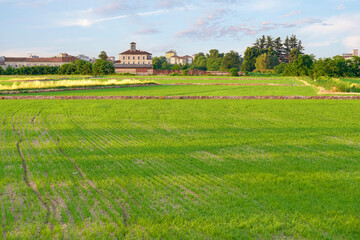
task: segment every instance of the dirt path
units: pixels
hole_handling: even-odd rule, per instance
[[[303,83],[307,86],[311,86],[317,88],[319,90],[317,94],[322,95],[360,95],[360,93],[346,92],[334,92],[327,90],[324,88],[319,86],[319,87],[312,85],[305,81],[298,78],[297,79],[297,80],[302,82]]]

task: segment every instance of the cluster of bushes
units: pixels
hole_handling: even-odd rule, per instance
[[[30,67],[24,66],[20,68],[13,68],[9,65],[5,70],[0,67],[0,75],[46,75],[50,74],[71,75],[75,74],[88,75],[105,75],[114,73],[115,71],[113,63],[105,60],[98,59],[93,63],[82,60],[77,60],[74,62],[68,63],[61,66],[34,66]]]

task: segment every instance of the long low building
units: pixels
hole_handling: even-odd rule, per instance
[[[115,64],[114,65],[116,74],[117,73],[128,73],[142,75],[152,75],[153,73],[153,66],[149,64],[127,64],[117,63]]]
[[[31,57],[25,58],[27,57],[2,57],[2,64],[0,61],[0,67],[1,65],[4,69],[10,66],[13,68],[20,68],[26,66],[26,67],[39,66],[60,66],[64,64],[72,62],[77,60],[78,58],[71,56],[67,54],[61,54],[57,57],[47,58]]]

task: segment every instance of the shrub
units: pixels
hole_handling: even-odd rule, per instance
[[[236,68],[231,68],[229,71],[231,76],[239,76],[238,73],[238,69]]]
[[[181,75],[177,72],[172,72],[174,73],[169,74],[169,76],[179,76]]]

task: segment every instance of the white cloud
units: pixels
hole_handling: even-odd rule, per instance
[[[360,21],[360,14],[341,14],[343,15],[334,16],[324,20],[321,22],[310,25],[305,26],[300,30],[300,34],[306,37],[307,42],[312,42],[308,47],[329,46],[333,44],[339,43],[350,50],[354,48],[360,48],[360,28],[357,26]]]
[[[345,46],[351,49],[359,49],[360,47],[360,35],[356,35],[358,36],[351,36],[344,39],[344,42]]]
[[[72,26],[88,27],[101,22],[112,21],[126,18],[139,16],[140,17],[157,16],[168,13],[172,11],[183,11],[187,9],[186,7],[182,7],[180,8],[168,9],[164,9],[152,11],[136,13],[135,14],[121,15],[113,17],[104,18],[98,19],[87,18],[75,19],[65,20],[58,23],[60,24],[58,25],[67,27]]]
[[[339,40],[335,40],[333,41],[325,41],[311,42],[307,44],[307,47],[325,47],[330,46],[339,42]]]

